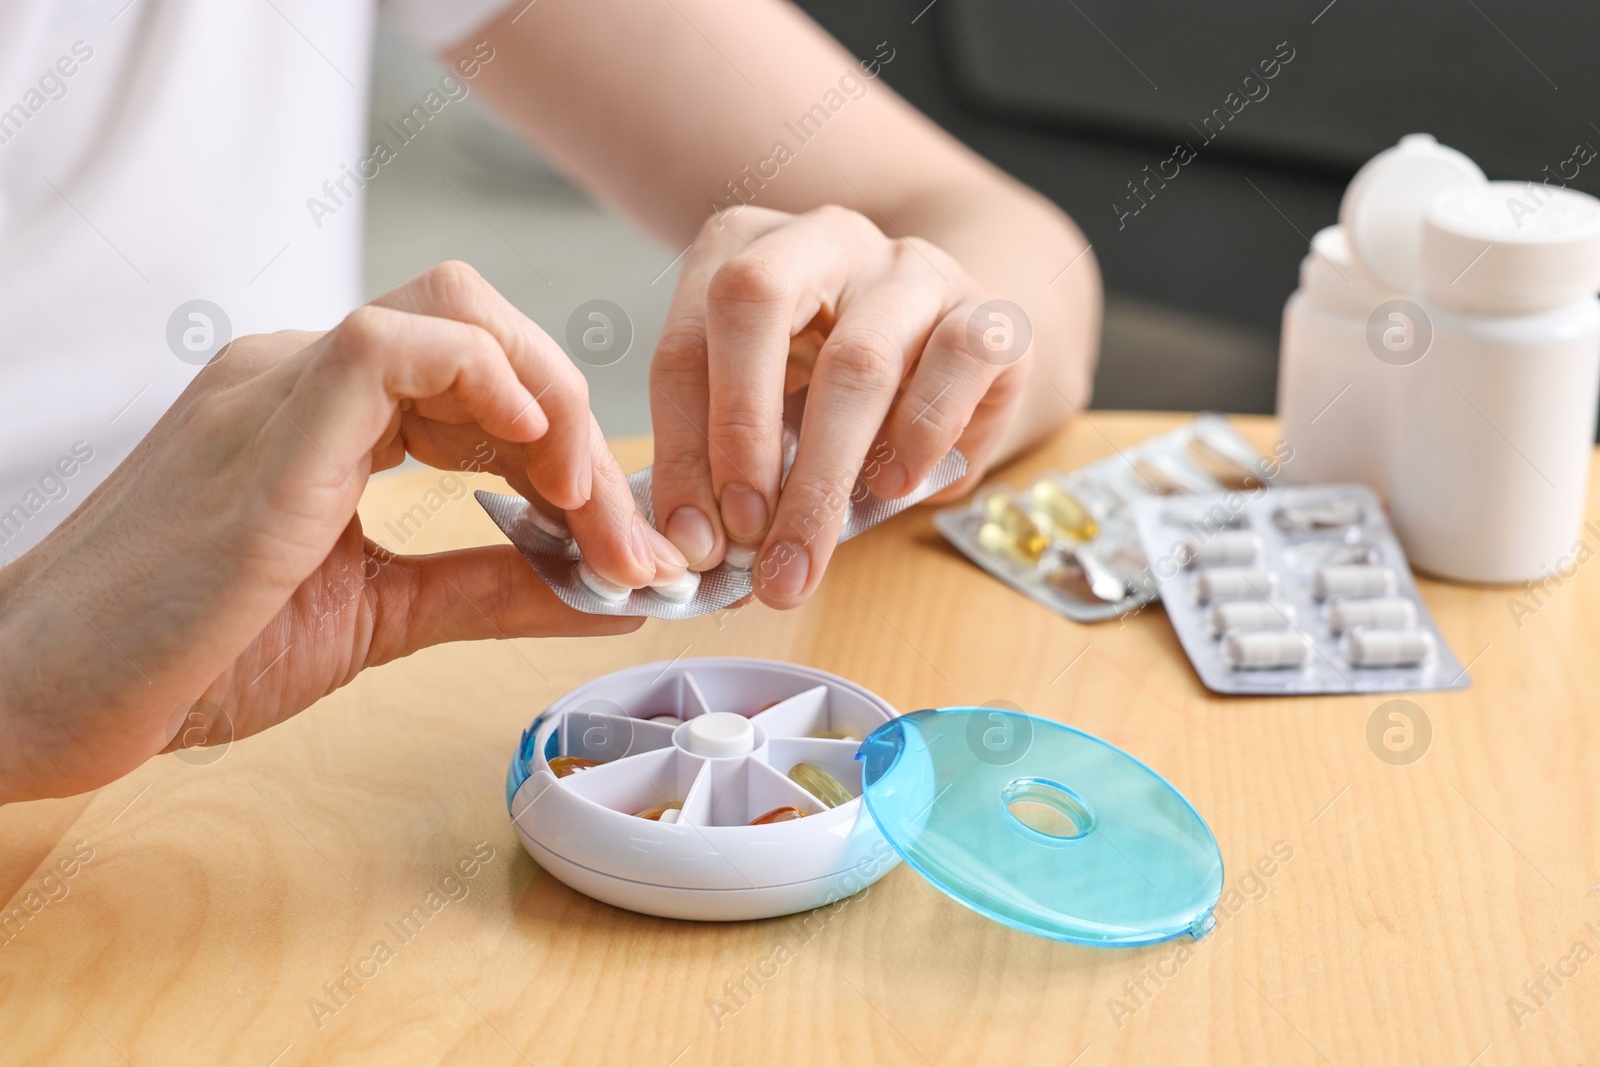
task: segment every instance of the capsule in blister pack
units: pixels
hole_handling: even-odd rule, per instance
[[[1068,473],[1046,473],[1021,489],[987,486],[968,504],[939,511],[934,524],[956,548],[995,577],[1052,610],[1081,623],[1111,619],[1157,598],[1133,521],[1131,501],[1156,499],[1193,524],[1204,523],[1209,514],[1190,505],[1196,493],[1264,487],[1278,474],[1280,460],[1261,457],[1221,415],[1205,412],[1188,425],[1121,450],[1109,458]],[[1230,560],[1242,566],[1251,564],[1258,539],[1246,531],[1236,541],[1196,546],[1208,564]]]
[[[585,613],[685,620],[729,607],[751,594],[754,550],[730,545],[723,563],[702,573],[690,572],[669,587],[636,589],[611,583],[588,566],[565,525],[541,512],[521,496],[477,491],[475,498],[539,576],[565,604]],[[959,480],[967,471],[967,461],[959,451],[951,450],[920,485],[905,496],[889,500],[873,494],[859,478],[848,498],[840,503],[845,516],[837,539],[841,543],[907,509]],[[786,397],[784,415],[784,476],[794,459],[807,391],[802,389]],[[630,490],[645,519],[655,526],[651,489],[651,467],[628,476]]]
[[[1142,544],[1173,626],[1203,683],[1217,693],[1276,694],[1416,691],[1461,688],[1471,683],[1421,601],[1403,553],[1371,491],[1361,486],[1305,486],[1191,498],[1188,514],[1175,514],[1169,502],[1153,499],[1135,503],[1135,518]]]

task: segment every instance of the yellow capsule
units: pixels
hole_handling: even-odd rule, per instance
[[[768,825],[796,820],[804,817],[804,813],[799,808],[792,806],[781,806],[770,810],[750,821],[750,826]]]
[[[680,802],[670,801],[653,805],[636,813],[637,817],[653,821],[659,821],[668,810],[681,810]]]
[[[995,493],[984,504],[987,521],[979,532],[979,540],[986,548],[1022,559],[1030,563],[1038,561],[1050,544],[1050,538],[1037,519],[1003,493]],[[1010,543],[1008,548],[1001,545],[1001,538]]]
[[[1076,498],[1050,479],[1043,479],[1034,483],[1030,491],[1030,497],[1035,510],[1047,519],[1057,536],[1081,542],[1092,540],[1098,534],[1098,524],[1091,512]]]
[[[789,770],[788,777],[830,808],[846,803],[853,799],[853,795],[847,790],[829,773],[814,765],[806,763],[798,763]]]
[[[859,737],[851,733],[836,731],[820,731],[809,735],[813,738],[852,741],[860,741]]]
[[[552,772],[556,777],[561,778],[582,771],[600,766],[602,762],[588,758],[568,755],[555,757],[548,762]]]

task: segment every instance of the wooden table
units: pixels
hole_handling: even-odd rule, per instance
[[[1594,723],[1600,568],[1585,566],[1539,595],[1423,583],[1424,597],[1475,680],[1468,691],[1413,696],[1433,726],[1425,757],[1402,766],[1377,758],[1367,739],[1374,696],[1225,700],[1201,689],[1161,611],[1090,627],[1057,618],[993,581],[941,543],[922,508],[843,548],[813,602],[791,614],[752,605],[731,618],[650,625],[625,638],[484,643],[435,648],[368,674],[283,727],[233,746],[207,766],[164,756],[91,796],[0,808],[0,900],[45,902],[0,951],[0,1064],[450,1063],[801,1064],[1113,1063],[1440,1064],[1572,1063],[1600,1053],[1600,807]],[[1217,833],[1228,871],[1222,923],[1202,942],[1099,951],[1018,935],[951,902],[903,866],[837,911],[733,1011],[724,985],[771,958],[790,921],[695,925],[624,913],[578,895],[539,870],[517,843],[504,806],[504,771],[520,731],[552,697],[624,664],[702,655],[754,655],[810,663],[861,682],[903,709],[1004,699],[1103,736],[1151,763],[1190,798]],[[1079,465],[1176,423],[1176,416],[1094,413],[1003,476]],[[496,542],[501,537],[468,497],[434,514],[407,550]],[[375,480],[362,507],[369,529],[380,530],[438,484],[438,473],[411,470]],[[472,854],[490,857],[418,934],[401,944],[387,926]],[[629,467],[644,463],[649,445],[631,440],[618,448]],[[1261,445],[1272,439],[1269,420],[1240,420]],[[379,939],[393,948],[381,965],[369,957]]]

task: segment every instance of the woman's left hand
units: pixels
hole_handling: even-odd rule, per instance
[[[914,489],[953,446],[972,462],[971,483],[997,450],[1029,377],[1031,330],[1022,309],[993,295],[942,249],[918,237],[888,236],[862,214],[842,207],[825,207],[799,215],[748,206],[709,217],[687,254],[651,368],[652,415],[655,429],[654,506],[662,530],[698,571],[718,564],[732,551],[752,558],[757,596],[772,607],[796,607],[814,591],[830,559],[853,486],[860,475],[876,494],[893,498]],[[788,478],[781,481],[783,396],[807,383],[810,387],[798,447]]]

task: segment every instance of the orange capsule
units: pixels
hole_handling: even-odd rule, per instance
[[[549,761],[549,765],[552,772],[556,777],[560,778],[601,765],[601,761],[583,757],[566,755],[554,758]]]
[[[651,806],[636,813],[637,817],[653,821],[660,821],[663,815],[670,810],[681,810],[680,802],[668,801]]]
[[[776,824],[803,818],[805,814],[795,806],[780,806],[764,813],[751,821],[748,825],[754,826]]]

